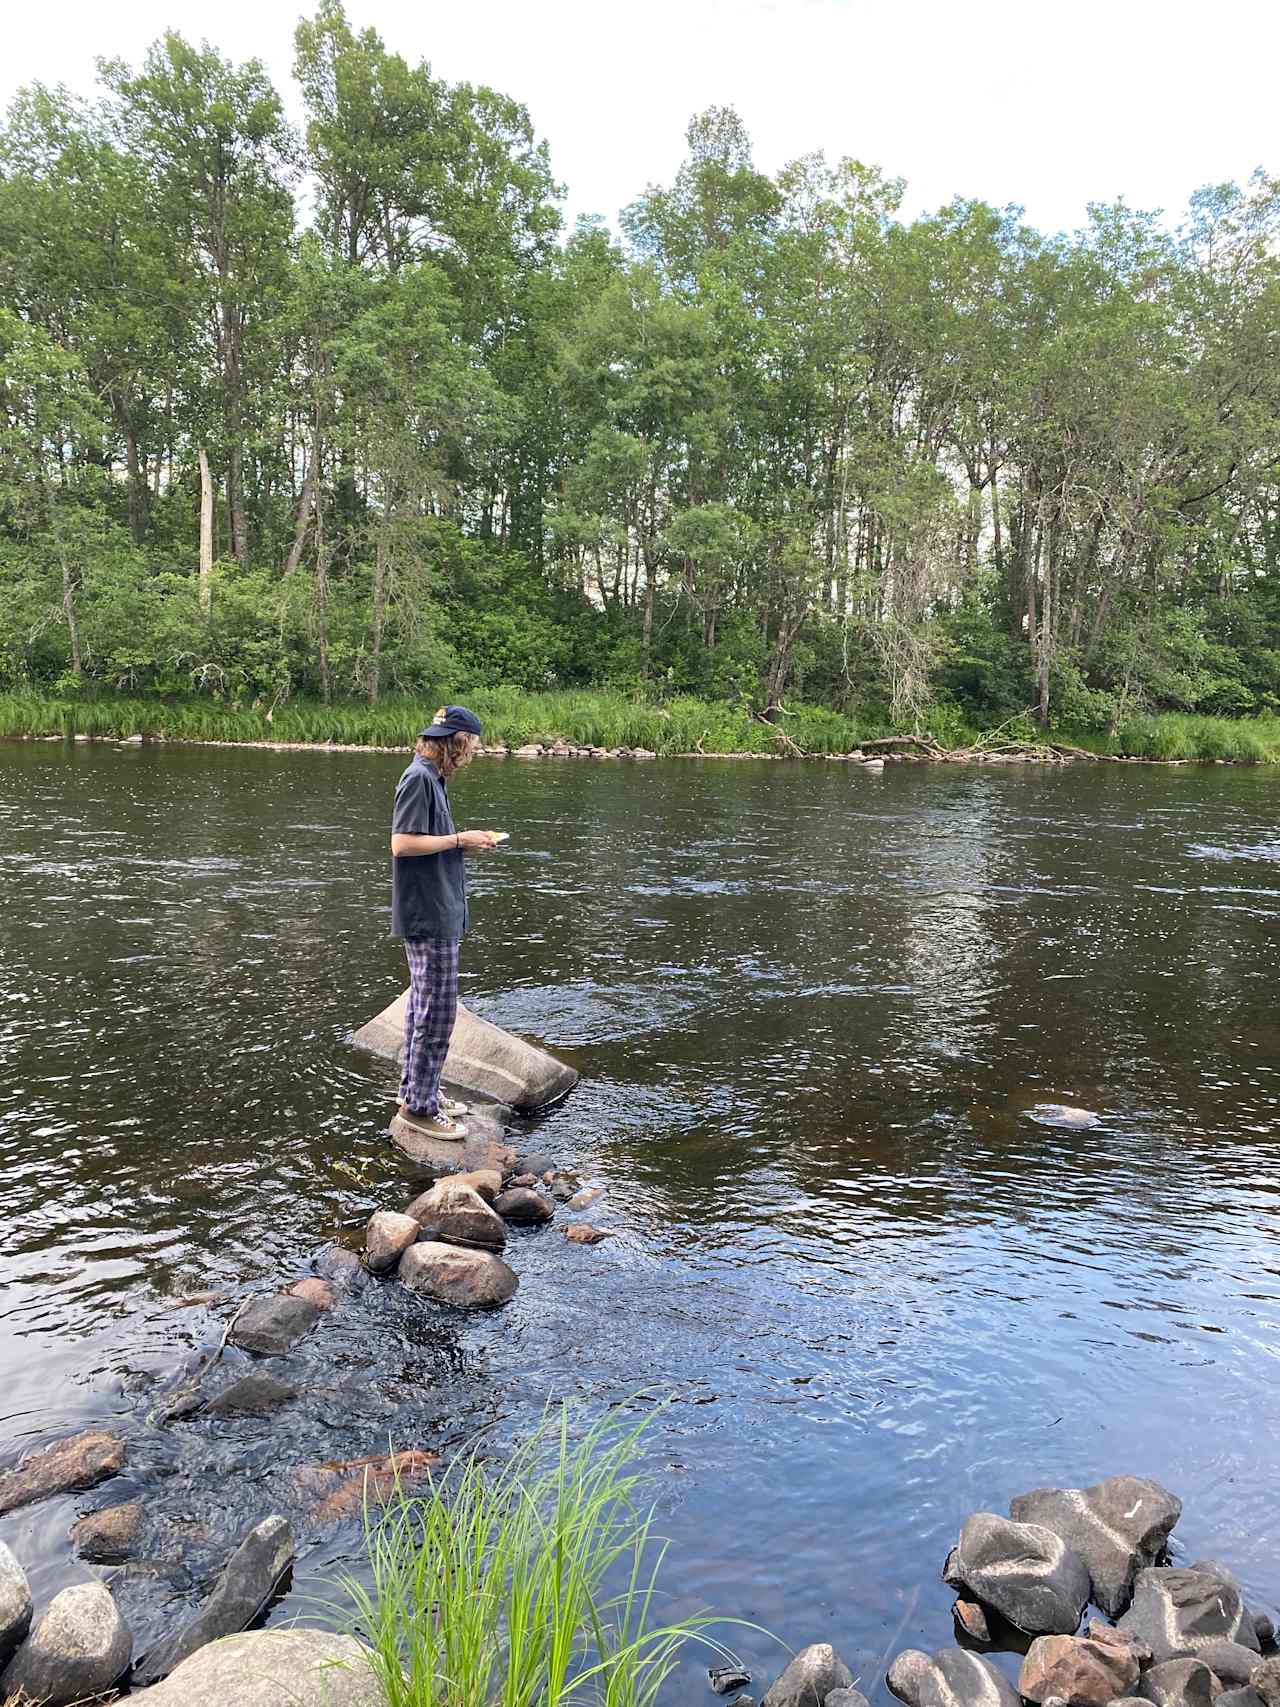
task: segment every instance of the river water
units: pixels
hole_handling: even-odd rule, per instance
[[[40,1599],[89,1573],[65,1541],[77,1511],[140,1496],[186,1564],[135,1568],[114,1580],[142,1646],[190,1604],[239,1531],[272,1509],[294,1518],[302,1557],[277,1621],[308,1612],[341,1566],[359,1569],[359,1524],[310,1524],[296,1467],[403,1446],[453,1447],[485,1427],[513,1439],[560,1396],[636,1411],[671,1394],[648,1434],[673,1610],[708,1605],[798,1644],[831,1639],[871,1690],[890,1651],[952,1639],[940,1564],[964,1516],[1039,1484],[1079,1485],[1116,1471],[1155,1476],[1185,1499],[1181,1545],[1234,1566],[1257,1606],[1275,1609],[1280,1337],[1280,796],[1273,772],[1222,768],[890,768],[879,778],[840,764],[480,762],[453,785],[458,822],[510,830],[512,840],[477,869],[463,995],[494,1021],[545,1041],[581,1069],[581,1087],[528,1133],[608,1190],[590,1216],[618,1236],[587,1249],[540,1230],[512,1241],[522,1290],[501,1313],[464,1317],[380,1286],[340,1305],[286,1369],[304,1397],[269,1420],[148,1423],[163,1387],[217,1340],[235,1299],[301,1274],[335,1227],[404,1201],[410,1189],[380,1132],[391,1109],[391,1070],[349,1046],[350,1033],[399,990],[404,961],[387,933],[387,830],[396,756],[35,744],[0,748],[0,1462],[94,1422],[120,1427],[131,1444],[127,1473],[92,1494],[49,1501],[0,1520]],[[1042,1124],[1041,1104],[1081,1105],[1102,1117],[1090,1131]],[[759,1676],[780,1665],[777,1645],[749,1631],[734,1639]],[[174,1308],[176,1299],[210,1287],[232,1305]],[[709,1699],[691,1664],[670,1700]]]

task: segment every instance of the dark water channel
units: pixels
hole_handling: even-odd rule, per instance
[[[1280,778],[1223,768],[890,769],[879,779],[838,765],[480,763],[454,787],[459,820],[513,832],[478,874],[463,993],[494,1021],[546,1040],[582,1070],[581,1088],[532,1131],[609,1189],[592,1217],[619,1236],[588,1250],[543,1231],[514,1238],[521,1292],[501,1314],[465,1318],[381,1287],[340,1305],[287,1367],[305,1400],[271,1419],[145,1424],[161,1387],[219,1335],[230,1309],[173,1308],[193,1290],[247,1291],[300,1275],[335,1223],[405,1201],[406,1180],[379,1134],[389,1111],[390,1072],[346,1041],[401,986],[402,958],[386,934],[387,825],[395,756],[33,745],[0,748],[0,1463],[94,1421],[120,1426],[131,1442],[127,1473],[93,1494],[48,1501],[0,1520],[40,1599],[91,1569],[70,1557],[65,1530],[79,1510],[141,1496],[187,1562],[117,1580],[140,1643],[173,1620],[249,1521],[282,1509],[297,1523],[303,1557],[277,1620],[296,1615],[359,1550],[359,1523],[311,1524],[296,1467],[405,1445],[450,1447],[484,1426],[517,1437],[550,1397],[614,1403],[644,1388],[676,1395],[649,1435],[675,1607],[709,1604],[799,1643],[832,1639],[870,1686],[889,1649],[951,1640],[940,1563],[964,1515],[1041,1483],[1079,1484],[1120,1470],[1157,1477],[1185,1498],[1181,1544],[1234,1565],[1260,1609],[1280,1597],[1276,1512],[1280,1327]],[[1098,1111],[1097,1130],[1044,1127],[1031,1111],[1057,1101]],[[761,1671],[777,1668],[777,1650],[749,1633],[740,1645]],[[670,1699],[711,1700],[690,1672]]]

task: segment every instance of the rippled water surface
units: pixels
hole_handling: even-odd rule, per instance
[[[38,1597],[87,1574],[64,1538],[77,1511],[138,1495],[182,1541],[184,1562],[116,1579],[141,1641],[173,1621],[247,1522],[276,1509],[295,1519],[302,1555],[285,1619],[359,1557],[358,1525],[313,1522],[297,1468],[405,1444],[450,1447],[485,1425],[512,1437],[561,1394],[604,1403],[675,1393],[649,1434],[674,1602],[755,1620],[792,1644],[832,1639],[870,1686],[889,1648],[949,1641],[948,1595],[936,1574],[961,1519],[1033,1486],[1125,1471],[1156,1476],[1184,1497],[1183,1546],[1234,1564],[1258,1606],[1275,1607],[1280,1245],[1280,782],[1267,771],[1102,766],[1049,771],[706,762],[639,766],[481,761],[453,787],[458,821],[510,830],[512,841],[478,870],[463,995],[492,1020],[548,1042],[584,1075],[574,1096],[529,1132],[608,1190],[591,1217],[619,1236],[583,1249],[544,1231],[514,1237],[521,1292],[501,1314],[466,1318],[381,1286],[340,1305],[285,1368],[305,1400],[268,1421],[148,1422],[163,1387],[220,1335],[231,1306],[174,1308],[186,1294],[214,1287],[236,1298],[301,1274],[335,1227],[405,1199],[409,1186],[380,1134],[391,1106],[392,1074],[347,1039],[401,987],[403,958],[386,933],[392,756],[44,745],[0,747],[0,1419],[0,1461],[94,1421],[126,1433],[131,1464],[118,1482],[0,1519],[0,1534],[30,1567]],[[1043,1104],[1096,1111],[1090,1130],[1043,1123]],[[741,1648],[762,1671],[777,1667],[776,1647],[748,1632]]]

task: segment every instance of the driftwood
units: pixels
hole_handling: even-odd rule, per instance
[[[1014,760],[1059,764],[1077,760],[1100,761],[1104,756],[1066,742],[1001,738],[1004,725],[983,734],[970,745],[948,749],[932,737],[913,733],[866,740],[859,744],[863,749],[906,747],[915,748],[922,757],[932,761],[961,763],[987,760]]]

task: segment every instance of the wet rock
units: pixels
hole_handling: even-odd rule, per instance
[[[952,1614],[957,1633],[977,1642],[986,1643],[992,1640],[990,1629],[985,1611],[979,1603],[958,1599],[953,1605]]]
[[[1182,1501],[1152,1480],[1125,1475],[1109,1478],[1083,1489],[1041,1488],[1015,1498],[1010,1505],[1010,1517],[1017,1522],[1035,1524],[1050,1530],[1085,1561],[1092,1587],[1092,1598],[1102,1610],[1116,1617],[1128,1608],[1137,1571],[1151,1566],[1162,1556],[1170,1533],[1182,1512]]]
[[[0,1669],[5,1665],[28,1631],[32,1614],[32,1600],[26,1575],[14,1555],[4,1543],[0,1542]]]
[[[337,1287],[345,1289],[358,1289],[368,1282],[368,1275],[357,1252],[335,1244],[327,1247],[314,1259],[314,1266],[318,1275]]]
[[[207,1643],[241,1632],[254,1621],[279,1590],[295,1555],[290,1524],[281,1516],[271,1516],[251,1530],[232,1555],[200,1610],[173,1636],[150,1651],[135,1670],[133,1683],[144,1686],[160,1680]]]
[[[310,1629],[272,1629],[236,1635],[201,1649],[179,1665],[165,1681],[136,1696],[147,1707],[381,1707],[384,1695],[368,1663],[367,1652],[354,1638]]]
[[[216,1290],[208,1290],[183,1296],[168,1303],[164,1308],[171,1311],[200,1306],[209,1307],[229,1302],[229,1294]]]
[[[497,1306],[508,1302],[518,1288],[518,1277],[502,1259],[490,1253],[467,1249],[431,1240],[417,1243],[404,1253],[397,1271],[400,1279],[410,1290],[422,1292],[438,1301],[469,1308]]]
[[[851,1687],[854,1681],[851,1673],[830,1644],[818,1643],[807,1647],[796,1654],[764,1696],[763,1707],[823,1707],[827,1696],[834,1690]]]
[[[304,1299],[314,1304],[322,1313],[331,1309],[335,1302],[335,1293],[332,1285],[321,1277],[305,1277],[293,1283],[288,1289],[288,1295]]]
[[[1144,1671],[1139,1688],[1140,1695],[1158,1707],[1209,1707],[1222,1691],[1210,1668],[1198,1659],[1185,1657],[1161,1662]]]
[[[513,1186],[500,1194],[493,1204],[496,1213],[506,1220],[519,1224],[541,1224],[551,1219],[554,1213],[552,1207],[542,1195],[535,1190]]]
[[[145,1527],[146,1517],[143,1505],[136,1501],[110,1506],[83,1516],[71,1527],[70,1538],[79,1556],[89,1562],[100,1564],[119,1564],[128,1559],[135,1549]]]
[[[124,1443],[116,1436],[104,1430],[90,1429],[29,1456],[17,1469],[0,1477],[0,1515],[55,1494],[87,1489],[116,1474],[124,1465],[126,1454]]]
[[[424,1478],[441,1461],[438,1454],[424,1450],[406,1450],[384,1455],[320,1466],[298,1472],[302,1486],[320,1496],[313,1515],[318,1523],[335,1522],[362,1513],[366,1504],[385,1501],[397,1488],[410,1486]]]
[[[297,1391],[294,1387],[267,1374],[254,1372],[241,1377],[210,1400],[206,1408],[210,1414],[219,1415],[263,1414],[276,1409],[297,1397]]]
[[[492,1205],[502,1188],[502,1172],[496,1168],[478,1168],[449,1176],[453,1182],[466,1185],[478,1192],[485,1202]]]
[[[57,1594],[0,1678],[0,1695],[23,1693],[45,1707],[63,1707],[105,1693],[119,1681],[128,1668],[132,1650],[132,1637],[109,1591],[98,1582],[77,1584]]]
[[[556,1202],[567,1203],[581,1190],[582,1182],[578,1176],[569,1172],[562,1171],[543,1176],[544,1183],[549,1186],[553,1198]]]
[[[516,1159],[514,1165],[516,1171],[521,1174],[533,1174],[538,1181],[549,1173],[554,1174],[558,1165],[552,1156],[539,1152],[526,1152],[519,1155]]]
[[[500,1250],[506,1242],[506,1230],[502,1220],[474,1188],[447,1178],[438,1182],[409,1206],[406,1213],[416,1221],[429,1239],[488,1250]]]
[[[1134,1632],[1121,1629],[1094,1618],[1087,1626],[1086,1634],[1090,1639],[1126,1649],[1133,1654],[1140,1667],[1152,1664],[1154,1657],[1150,1645]]]
[[[1237,1642],[1252,1648],[1258,1642],[1252,1619],[1248,1617],[1239,1589],[1219,1576],[1200,1570],[1174,1567],[1158,1567],[1141,1571],[1136,1578],[1132,1605],[1117,1626],[1148,1641],[1157,1662],[1192,1654],[1212,1641]]]
[[[992,1607],[1018,1629],[1028,1634],[1072,1634],[1077,1630],[1090,1592],[1089,1575],[1082,1559],[1051,1531],[1036,1524],[1014,1522],[992,1513],[976,1513],[966,1520],[956,1549],[947,1566],[973,1597]]]
[[[730,1665],[709,1668],[707,1674],[711,1689],[718,1695],[724,1695],[743,1688],[752,1682],[752,1675],[747,1669],[737,1666]]]
[[[1260,1646],[1264,1649],[1272,1645],[1276,1638],[1276,1627],[1271,1617],[1263,1613],[1253,1613],[1254,1630]]]
[[[587,1207],[603,1194],[603,1187],[592,1187],[581,1190],[568,1200],[568,1207],[572,1210],[581,1210]]]
[[[534,1173],[514,1173],[507,1181],[508,1188],[514,1188],[535,1189],[539,1183],[539,1176]]]
[[[896,1658],[886,1677],[890,1690],[910,1707],[1020,1707],[1018,1696],[1006,1677],[985,1657],[957,1647],[949,1647],[931,1657],[918,1650],[907,1650]]]
[[[312,1301],[285,1293],[259,1295],[251,1299],[238,1315],[228,1335],[229,1342],[240,1349],[262,1355],[282,1355],[313,1330],[322,1312]]]
[[[1019,1674],[1018,1693],[1028,1701],[1042,1704],[1050,1697],[1059,1697],[1070,1707],[1104,1707],[1116,1697],[1129,1693],[1138,1682],[1140,1669],[1136,1657],[1124,1646],[1066,1634],[1037,1637],[1027,1652]]]
[[[1280,1707],[1280,1657],[1273,1656],[1261,1661],[1251,1674],[1249,1688],[1263,1700],[1265,1707]]]
[[[366,1232],[365,1257],[369,1269],[376,1273],[388,1272],[397,1265],[403,1252],[417,1240],[421,1230],[417,1221],[411,1216],[388,1211],[378,1211],[371,1217]]]
[[[561,1231],[568,1242],[579,1244],[593,1245],[611,1236],[610,1230],[602,1229],[586,1223],[578,1223],[562,1227]]]
[[[1258,1652],[1238,1642],[1223,1640],[1208,1643],[1197,1650],[1195,1657],[1208,1665],[1222,1685],[1227,1688],[1237,1688],[1249,1685],[1259,1662]]]

